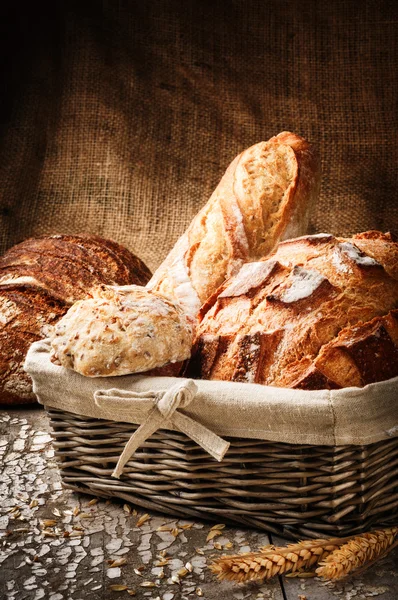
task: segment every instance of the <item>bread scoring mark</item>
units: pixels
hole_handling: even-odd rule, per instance
[[[328,282],[327,278],[317,271],[295,266],[292,271],[289,279],[288,286],[282,289],[281,293],[273,294],[267,296],[267,301],[279,301],[286,304],[290,304],[312,296],[324,282]]]
[[[319,233],[312,235],[306,235],[290,239],[285,239],[279,243],[280,246],[284,246],[290,244],[294,244],[298,241],[302,241],[306,242],[310,245],[316,245],[324,243],[328,243],[336,239],[333,235],[326,233]]]
[[[273,331],[259,331],[249,334],[237,336],[237,345],[234,349],[234,353],[236,358],[236,365],[231,380],[239,382],[256,383],[260,381],[265,382],[267,376],[274,357],[277,350],[284,335],[284,330],[275,330]]]
[[[377,267],[382,268],[382,265],[377,261],[363,252],[356,246],[350,242],[345,242],[338,244],[338,248],[343,255],[360,267]]]
[[[344,259],[341,254],[341,252],[337,249],[333,251],[332,258],[332,263],[336,270],[336,271],[344,273],[352,273],[352,269],[348,263]]]
[[[249,245],[244,225],[242,213],[238,203],[236,195],[232,195],[229,199],[229,207],[231,211],[235,221],[234,226],[234,234],[238,239],[239,246],[245,257],[248,257],[250,252]],[[236,194],[235,189],[235,182],[234,185],[234,194]]]
[[[247,263],[242,266],[239,272],[230,283],[226,289],[224,289],[218,297],[221,298],[225,298],[239,296],[247,294],[251,290],[257,288],[266,282],[279,266],[279,262],[272,260],[248,263]]]
[[[174,292],[178,301],[187,314],[193,317],[197,315],[201,305],[200,299],[192,284],[183,258],[178,258],[173,263],[170,270],[171,277],[175,284]]]
[[[339,389],[341,386],[334,381],[330,379],[320,371],[318,370],[316,366],[312,364],[309,368],[294,381],[290,385],[291,388],[296,389],[310,390],[333,389]]]
[[[5,276],[0,279],[0,286],[3,285],[15,284],[22,285],[31,285],[39,287],[44,289],[48,289],[41,284],[38,280],[33,277],[29,276],[15,276],[17,277],[9,276]]]

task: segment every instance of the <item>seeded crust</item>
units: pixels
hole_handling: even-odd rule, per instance
[[[30,403],[35,401],[29,376],[22,370],[26,353],[31,343],[48,335],[50,325],[55,324],[75,301],[87,297],[93,289],[102,284],[126,285],[131,284],[145,285],[152,275],[142,261],[117,243],[94,236],[62,235],[55,235],[29,239],[8,250],[0,260],[0,404],[13,404]]]
[[[76,371],[84,376],[93,377],[115,376],[148,371],[166,365],[170,365],[162,374],[173,374],[169,367],[174,363],[179,371],[181,362],[189,358],[192,345],[192,330],[182,309],[164,297],[138,286],[126,286],[118,287],[102,286],[92,292],[92,297],[75,303],[53,329],[51,337],[52,354],[51,359],[54,363]]]
[[[338,238],[325,234],[304,237],[282,242],[268,260],[244,265],[239,274],[224,283],[202,308],[192,357],[188,367],[188,375],[203,378],[253,382],[276,386],[304,389],[333,389],[350,386],[363,386],[369,383],[398,376],[398,245],[390,235],[377,232],[365,232],[350,239]]]
[[[279,240],[306,233],[311,209],[319,193],[320,179],[319,161],[314,149],[306,140],[292,133],[284,132],[266,142],[261,142],[251,147],[235,158],[228,168],[209,201],[193,220],[188,228],[149,282],[148,288],[164,294],[180,304],[189,316],[196,320],[201,305],[208,299],[227,278],[237,273],[244,263],[261,259],[271,252]]]

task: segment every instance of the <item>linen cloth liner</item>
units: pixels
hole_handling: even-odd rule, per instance
[[[340,390],[303,391],[265,386],[257,384],[216,381],[195,380],[196,393],[182,409],[176,411],[196,422],[217,436],[230,436],[297,444],[329,445],[368,444],[398,436],[398,377],[386,381],[368,385],[363,388],[347,388]],[[87,378],[75,372],[53,364],[50,360],[50,345],[48,339],[33,343],[26,357],[25,369],[33,379],[33,389],[40,403],[46,406],[89,417],[140,424],[145,422],[164,392],[177,384],[182,385],[190,380],[179,378],[132,375],[115,377]],[[161,428],[178,429],[170,419],[162,421]],[[135,399],[129,407],[129,392],[142,394],[139,402]]]

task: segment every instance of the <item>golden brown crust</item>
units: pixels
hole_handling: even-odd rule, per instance
[[[35,401],[31,388],[31,381],[22,367],[27,349],[31,343],[47,335],[47,326],[57,321],[67,310],[70,304],[87,296],[99,283],[125,285],[132,284],[145,285],[151,276],[143,262],[117,243],[96,236],[56,235],[29,239],[11,248],[0,260],[0,403],[26,403]]]
[[[245,262],[257,260],[269,254],[281,237],[299,235],[307,230],[310,210],[318,195],[320,183],[320,170],[319,161],[313,147],[301,137],[289,132],[284,132],[266,142],[261,142],[247,149],[232,161],[208,202],[193,220],[188,229],[153,276],[147,287],[165,294],[178,302],[194,320],[201,306],[227,278],[235,274]]]
[[[394,278],[394,267],[398,262],[398,244],[387,235],[371,233],[349,239],[337,238],[330,235],[307,236],[281,243],[268,260],[245,265],[237,275],[224,283],[203,308],[188,374],[204,378],[257,382],[276,386],[306,389],[336,388],[350,385],[359,386],[398,375],[398,330],[397,319],[398,295],[398,280]]]

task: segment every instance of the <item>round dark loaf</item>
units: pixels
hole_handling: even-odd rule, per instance
[[[202,308],[194,349],[188,369],[188,375],[205,379],[216,379],[260,383],[275,386],[305,389],[329,389],[364,385],[398,376],[398,243],[388,234],[373,231],[359,234],[349,239],[336,238],[325,233],[281,242],[275,252],[264,261],[245,264],[237,275],[224,283]]]
[[[63,316],[73,303],[88,296],[91,290],[100,284],[117,285],[145,285],[151,277],[150,271],[142,261],[126,249],[115,242],[91,235],[55,235],[29,239],[9,249],[0,260],[0,404],[23,404],[35,402],[30,377],[23,371],[23,363],[30,344],[39,339],[46,337],[50,326]]]

